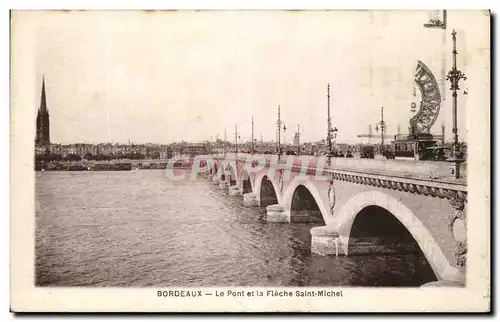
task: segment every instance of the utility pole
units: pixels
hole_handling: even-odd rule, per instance
[[[468,78],[461,71],[457,69],[456,57],[458,53],[456,49],[456,32],[454,29],[452,33],[453,47],[453,65],[452,69],[448,73],[446,79],[450,80],[453,100],[453,127],[452,131],[454,135],[453,149],[454,155],[454,159],[452,160],[455,164],[455,178],[458,179],[460,178],[460,163],[463,162],[459,148],[457,121],[457,92],[460,88],[459,87],[459,82],[461,79],[465,80]]]
[[[252,130],[251,141],[252,139],[251,148],[251,153],[253,156],[254,152],[254,119],[252,116]]]

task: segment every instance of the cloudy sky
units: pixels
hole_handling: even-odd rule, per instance
[[[48,107],[51,120],[51,141],[56,143],[143,142],[166,143],[183,140],[198,141],[224,136],[225,128],[229,139],[234,139],[234,128],[237,123],[243,140],[251,137],[251,117],[255,118],[255,137],[276,140],[277,105],[281,106],[282,119],[290,130],[285,133],[285,140],[290,141],[299,124],[303,141],[323,139],[326,133],[326,84],[331,83],[331,104],[332,124],[339,129],[338,141],[358,142],[356,135],[367,132],[369,123],[374,126],[380,119],[380,106],[384,106],[384,117],[392,134],[399,124],[404,132],[408,127],[415,69],[418,59],[427,64],[440,83],[445,100],[433,131],[438,133],[443,122],[447,127],[447,135],[451,137],[451,96],[442,76],[451,66],[451,29],[456,28],[458,34],[459,67],[470,78],[463,86],[469,88],[469,96],[459,95],[459,125],[461,137],[466,138],[466,110],[474,100],[484,96],[484,71],[489,55],[489,39],[477,35],[488,31],[489,22],[481,12],[448,12],[448,30],[423,28],[431,12],[306,11],[187,11],[153,12],[116,11],[112,12],[62,12],[32,13],[30,17],[36,21],[36,96],[40,95],[42,75],[45,75]],[[40,103],[37,99],[37,106],[33,108],[33,120]]]

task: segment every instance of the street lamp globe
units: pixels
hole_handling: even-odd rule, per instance
[[[335,127],[332,131],[334,139],[335,138],[336,138],[338,131],[339,130]]]

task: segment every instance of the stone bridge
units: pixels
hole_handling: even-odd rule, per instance
[[[256,155],[252,156],[234,155],[230,157],[216,156],[206,168],[210,171],[213,182],[233,195],[242,195],[245,206],[266,206],[268,223],[284,223],[307,222],[318,223],[311,230],[311,252],[323,255],[348,255],[366,249],[366,241],[373,237],[377,240],[391,241],[391,233],[400,230],[409,236],[412,244],[418,246],[438,280],[434,285],[463,285],[465,281],[465,269],[467,248],[466,229],[467,186],[465,180],[456,180],[449,174],[450,164],[445,162],[332,158],[328,161],[327,157],[268,156]],[[393,246],[397,248],[406,246],[398,239]],[[369,251],[377,251],[372,241]]]

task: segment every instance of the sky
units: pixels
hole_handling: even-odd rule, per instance
[[[69,12],[33,12],[31,16],[36,22],[36,97],[40,95],[42,80],[45,76],[47,101],[51,125],[51,142],[56,143],[98,143],[102,142],[167,143],[184,140],[196,142],[226,137],[234,141],[235,125],[243,141],[250,140],[252,116],[254,120],[254,134],[257,139],[276,140],[277,106],[281,106],[281,116],[288,129],[281,137],[290,144],[298,126],[302,142],[325,139],[327,126],[327,84],[330,83],[332,125],[338,128],[337,141],[351,143],[367,141],[356,137],[379,123],[382,105],[389,133],[395,134],[398,124],[405,133],[411,116],[410,103],[421,98],[412,96],[416,64],[419,59],[430,68],[441,87],[442,102],[440,114],[431,132],[439,133],[445,123],[447,137],[451,138],[452,110],[449,83],[443,83],[444,75],[452,66],[451,28],[457,29],[458,68],[468,75],[468,80],[460,84],[470,92],[465,97],[461,90],[458,97],[458,123],[460,139],[467,140],[466,119],[467,109],[484,101],[486,84],[485,69],[489,68],[489,38],[484,33],[489,29],[489,18],[479,11],[448,11],[448,29],[432,29],[423,27],[434,12],[420,11],[162,11],[152,12],[130,11],[73,11]],[[33,108],[33,121],[40,104],[37,98],[37,106]]]

